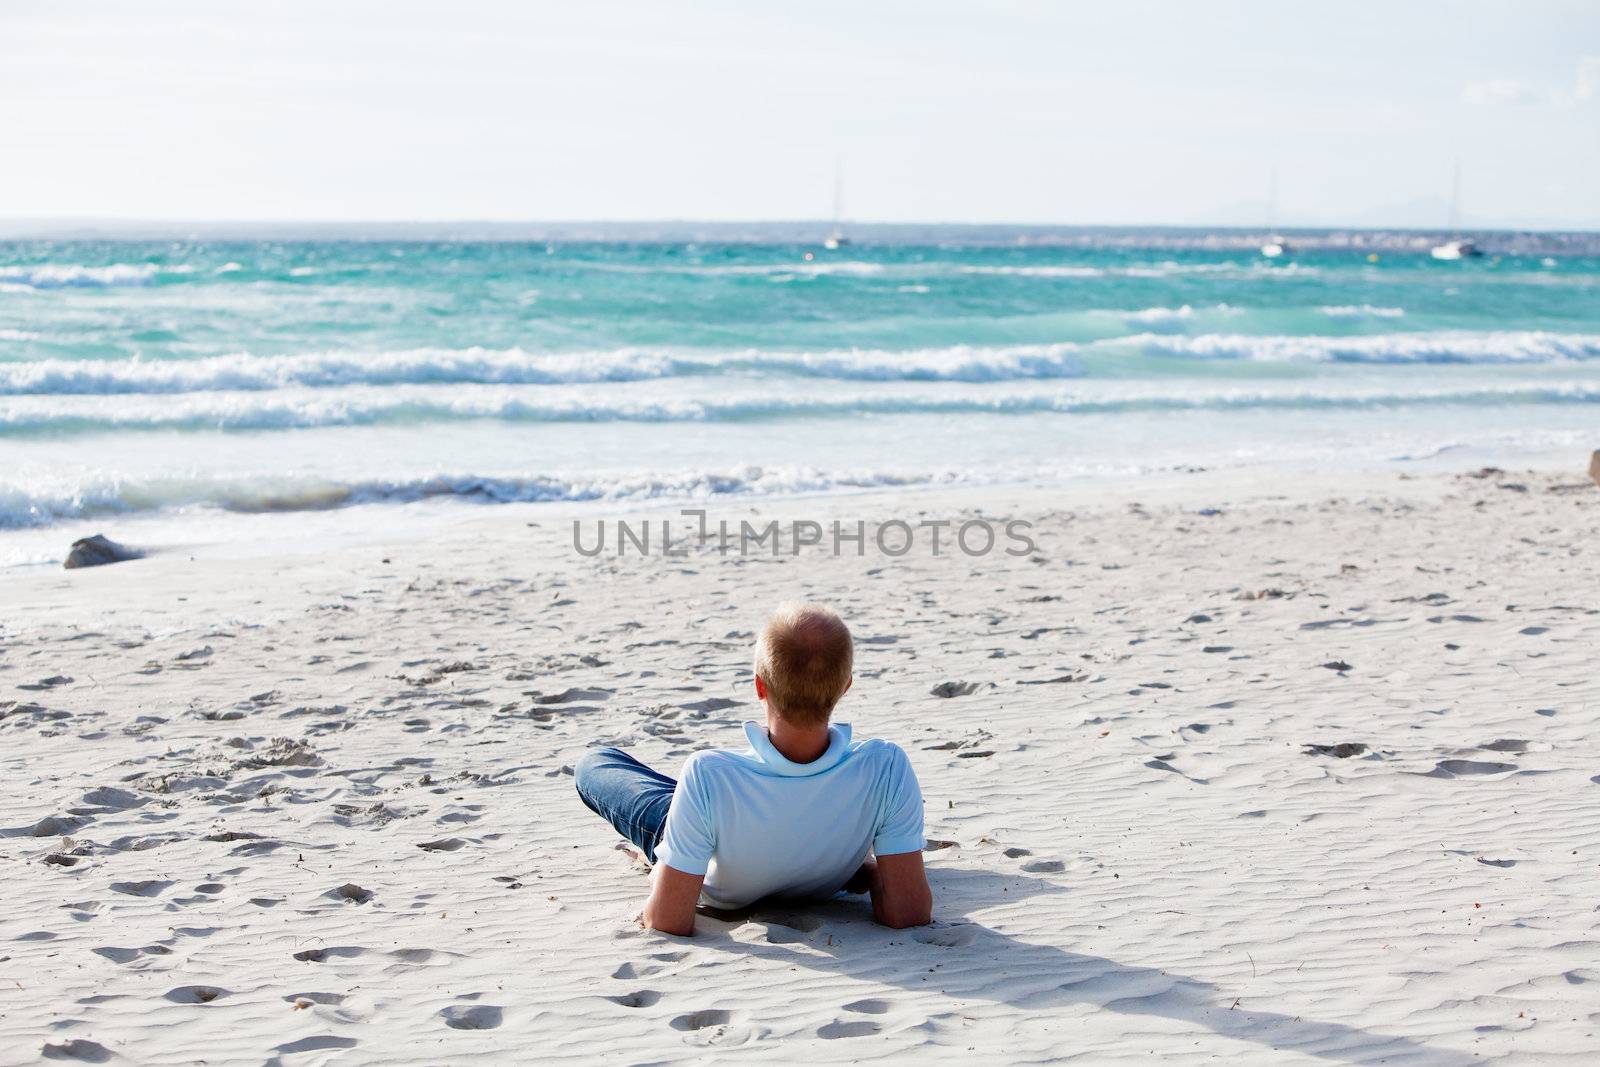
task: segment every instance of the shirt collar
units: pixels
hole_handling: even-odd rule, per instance
[[[745,733],[757,760],[773,774],[788,777],[802,777],[815,775],[829,769],[839,763],[849,751],[851,728],[848,724],[834,724],[829,727],[829,745],[823,754],[810,763],[800,764],[787,759],[772,744],[763,725],[748,720],[744,725]]]

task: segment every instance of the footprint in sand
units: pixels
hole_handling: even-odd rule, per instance
[[[951,926],[920,927],[913,935],[914,940],[922,943],[942,947],[960,947],[972,943],[977,936],[976,931],[970,923]]]
[[[148,799],[126,790],[113,787],[98,787],[85,794],[82,799],[83,804],[92,808],[98,808],[102,811],[73,811],[74,815],[106,813],[112,811],[121,811],[142,806],[148,803]]]
[[[740,706],[741,701],[718,697],[714,697],[680,705],[684,710],[705,714]]]
[[[857,1020],[845,1021],[841,1020],[826,1024],[817,1029],[817,1037],[824,1039],[836,1039],[869,1036],[880,1032],[881,1028],[878,1023],[867,1020]]]
[[[843,1005],[843,1010],[864,1014],[878,1015],[887,1013],[891,1007],[891,1003],[883,999],[867,998]]]
[[[1012,847],[1004,850],[1004,855],[1008,858],[1020,858],[1032,855],[1031,849],[1019,847]]]
[[[444,950],[437,950],[424,947],[394,949],[387,954],[392,958],[403,964],[417,965],[432,964],[447,964],[451,959],[459,957],[460,953],[455,953]]]
[[[1056,859],[1042,859],[1023,864],[1021,868],[1026,873],[1060,873],[1066,868],[1063,861]]]
[[[605,999],[624,1007],[631,1008],[649,1007],[659,1002],[664,994],[655,990],[645,989],[621,995],[604,997]]]
[[[1421,776],[1437,778],[1449,778],[1494,775],[1518,770],[1516,765],[1507,763],[1475,761],[1459,759],[1447,759],[1437,763],[1434,770],[1425,773]]]
[[[731,1012],[720,1009],[708,1009],[678,1016],[672,1019],[669,1024],[673,1029],[683,1032],[691,1032],[724,1026],[730,1022],[732,1017]]]
[[[43,1059],[99,1063],[109,1062],[113,1053],[98,1042],[86,1039],[72,1039],[61,1043],[44,1042],[40,1053]]]
[[[1476,747],[1484,750],[1520,754],[1527,754],[1531,749],[1530,743],[1526,740],[1516,739],[1499,739]]]
[[[453,1005],[442,1009],[439,1013],[448,1027],[460,1030],[487,1030],[499,1027],[503,1020],[503,1008],[491,1005]]]
[[[62,685],[74,683],[74,678],[62,675],[57,675],[40,679],[33,683],[21,683],[17,685],[17,689],[32,691],[44,691]]]
[[[165,999],[174,1003],[197,1004],[207,1004],[230,995],[230,991],[216,987],[197,985],[177,987],[164,994]]]
[[[1323,744],[1305,743],[1303,751],[1304,755],[1323,755],[1341,759],[1346,759],[1365,754],[1368,750],[1368,746],[1361,742],[1342,742],[1333,744]]]
[[[274,1051],[283,1054],[291,1054],[354,1048],[359,1043],[354,1038],[325,1035],[316,1035],[295,1040],[276,1046]]]
[[[762,917],[767,925],[766,941],[775,944],[793,943],[810,940],[807,935],[815,932],[823,925],[822,921],[812,916],[797,914],[782,914]]]
[[[54,837],[71,835],[88,824],[92,820],[86,817],[60,816],[46,816],[30,826],[15,828],[0,832],[4,836]]]
[[[418,843],[417,847],[426,851],[440,852],[439,851],[451,852],[461,849],[467,843],[461,838],[443,838],[430,841]]]
[[[167,955],[171,953],[171,949],[161,945],[153,945],[137,948],[125,948],[109,946],[103,946],[90,951],[121,966],[147,955]]]
[[[365,954],[367,950],[363,948],[354,946],[338,946],[340,947],[311,948],[295,952],[292,957],[298,961],[305,962],[322,963],[330,959],[358,957]]]
[[[323,894],[324,897],[341,900],[356,904],[365,904],[372,900],[374,896],[373,892],[353,883],[345,883]]]
[[[680,951],[653,954],[648,958],[657,962],[650,964],[636,965],[631,962],[623,962],[610,976],[615,979],[624,980],[651,976],[662,972],[667,964],[681,962],[689,953]]]

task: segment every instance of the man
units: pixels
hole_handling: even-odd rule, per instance
[[[754,690],[766,713],[766,726],[746,722],[749,751],[701,751],[690,756],[677,783],[613,747],[587,753],[577,764],[574,783],[583,802],[637,846],[654,866],[652,890],[640,920],[645,926],[670,934],[691,935],[697,902],[731,910],[763,898],[826,899],[840,891],[869,892],[876,920],[897,929],[930,922],[932,901],[921,856],[924,843],[921,791],[907,756],[896,744],[877,739],[853,742],[848,724],[830,724],[832,710],[853,682],[853,645],[848,627],[832,610],[816,604],[785,604],[766,623],[756,643]]]

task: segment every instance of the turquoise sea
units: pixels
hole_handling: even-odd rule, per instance
[[[364,507],[394,518],[419,499],[469,502],[669,499],[957,484],[1057,484],[1084,477],[1130,477],[1187,467],[1509,462],[1568,449],[1581,456],[1600,438],[1600,243],[1591,234],[1481,238],[1485,257],[1439,262],[1414,235],[1303,235],[1281,259],[1263,259],[1247,236],[1165,232],[973,233],[930,229],[865,238],[836,250],[784,233],[744,239],[355,239],[17,240],[0,243],[0,564],[59,558],[64,534],[283,511]]]

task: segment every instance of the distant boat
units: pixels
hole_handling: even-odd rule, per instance
[[[837,250],[850,245],[851,241],[842,231],[843,197],[842,168],[840,162],[836,159],[834,182],[832,229],[822,244],[826,250]]]
[[[1473,242],[1459,236],[1432,247],[1431,254],[1434,259],[1444,261],[1452,261],[1478,257],[1483,254]],[[1459,233],[1460,177],[1460,163],[1457,159],[1454,164],[1452,194],[1448,227],[1451,232]]]
[[[1482,256],[1482,252],[1473,242],[1463,239],[1458,239],[1445,242],[1432,248],[1430,253],[1434,259],[1449,261],[1478,257]]]
[[[1278,170],[1274,166],[1270,172],[1267,203],[1267,228],[1269,234],[1260,248],[1260,255],[1270,259],[1280,258],[1292,250],[1285,238],[1273,231],[1276,213],[1278,193]]]

